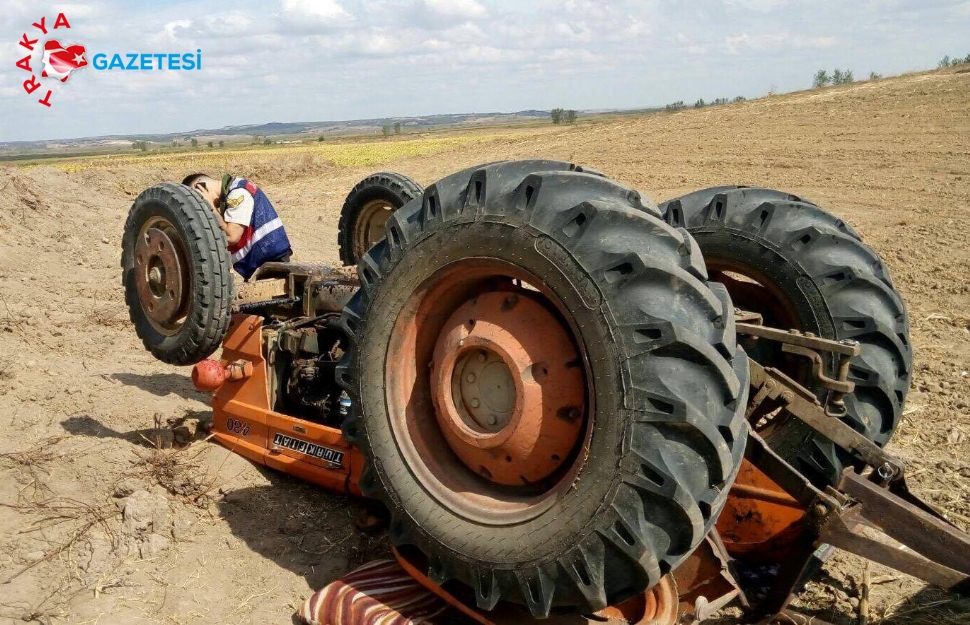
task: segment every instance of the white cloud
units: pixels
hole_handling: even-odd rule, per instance
[[[736,54],[745,49],[760,51],[768,51],[782,49],[830,48],[836,44],[836,38],[829,36],[819,36],[811,37],[800,34],[782,33],[763,33],[753,34],[743,33],[737,36],[727,37],[723,42],[729,52]]]
[[[780,9],[784,7],[789,3],[788,0],[724,0],[725,5],[731,8],[735,8],[758,12],[762,12],[766,13]]]
[[[335,0],[281,0],[281,6],[285,14],[294,20],[309,20],[334,24],[343,23],[353,19],[351,15]]]
[[[50,5],[50,9],[47,13],[52,17],[48,18],[53,21],[59,13],[63,12],[68,20],[75,19],[88,19],[93,18],[103,12],[98,3],[64,3]]]
[[[192,26],[192,21],[187,19],[181,19],[179,20],[173,21],[166,24],[163,29],[165,34],[169,39],[174,40],[178,39],[178,31],[187,29]]]
[[[460,24],[475,21],[484,21],[488,16],[488,12],[485,7],[475,0],[414,0],[413,4],[398,7],[403,21],[421,28],[430,29],[438,29],[451,27]]]
[[[417,0],[416,5],[428,13],[439,17],[448,19],[467,20],[482,18],[486,16],[487,12],[485,8],[475,0]]]

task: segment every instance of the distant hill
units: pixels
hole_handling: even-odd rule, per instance
[[[415,130],[483,124],[499,124],[513,122],[549,119],[550,111],[536,110],[525,110],[508,113],[497,112],[448,114],[408,117],[379,118],[339,121],[289,122],[273,122],[261,124],[228,126],[209,129],[199,129],[183,132],[154,134],[109,135],[56,140],[0,142],[0,154],[24,153],[33,151],[67,147],[79,149],[128,144],[134,141],[142,141],[165,144],[175,141],[187,141],[193,138],[203,141],[238,138],[242,136],[279,137],[289,135],[316,135],[333,136],[379,132],[382,126],[400,123],[404,130]]]

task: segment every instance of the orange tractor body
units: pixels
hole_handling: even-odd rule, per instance
[[[203,390],[213,390],[213,437],[224,447],[255,462],[306,480],[333,491],[360,496],[358,483],[364,460],[358,450],[345,441],[339,429],[285,415],[271,409],[267,366],[263,346],[262,317],[239,314],[233,316],[231,328],[224,341],[220,368],[230,372],[235,364],[243,372],[234,378],[230,375],[215,390],[197,382]],[[210,366],[211,361],[202,361],[195,366],[195,372]]]

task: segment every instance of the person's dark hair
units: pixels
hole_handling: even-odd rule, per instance
[[[183,179],[182,184],[191,188],[200,178],[207,177],[207,174],[201,173],[194,173],[187,176]]]

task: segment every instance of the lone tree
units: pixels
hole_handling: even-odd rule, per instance
[[[558,125],[562,123],[565,112],[563,108],[556,108],[551,110],[551,117],[553,124]]]
[[[400,133],[401,135],[401,123],[399,122],[395,122],[394,125],[394,133],[399,135]]]
[[[391,126],[385,123],[382,127],[382,133],[383,137],[388,138],[391,132]]]
[[[225,146],[225,142],[224,140],[220,140],[218,143],[219,147],[222,148]]]
[[[827,86],[832,80],[825,69],[819,69],[816,73],[813,79],[813,88],[821,88]]]
[[[884,77],[882,75],[878,73],[873,71],[874,72],[870,72],[869,79],[870,80],[878,80]]]
[[[705,102],[702,97],[696,101],[694,105],[694,108],[701,108],[705,106]]]
[[[209,148],[213,148],[214,146],[214,145],[213,141],[209,141],[207,144],[208,149]]]
[[[577,111],[571,109],[566,111],[565,110],[564,119],[565,124],[572,124],[576,122],[577,116]]]
[[[198,146],[198,141],[196,138],[192,138],[190,142],[193,148]]]

